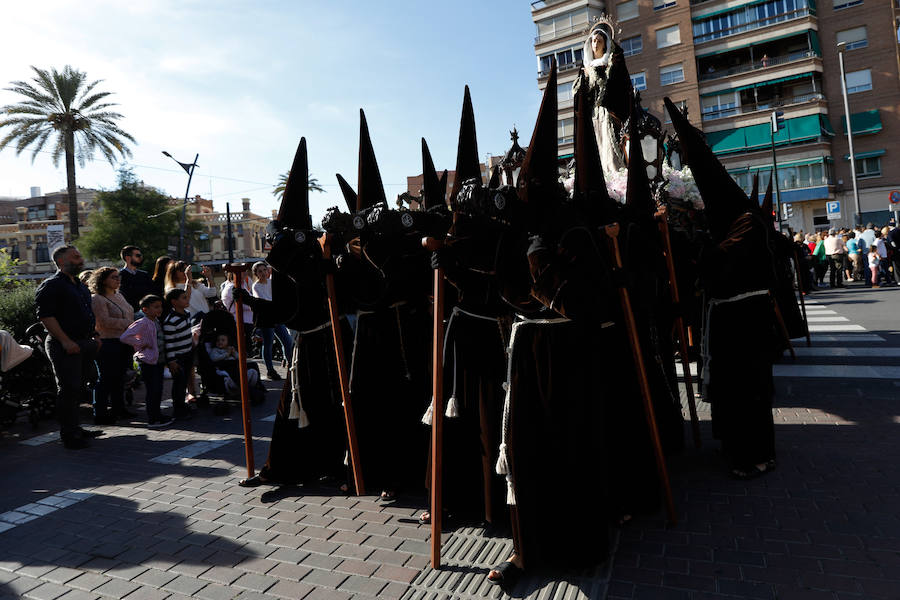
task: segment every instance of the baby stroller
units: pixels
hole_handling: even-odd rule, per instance
[[[52,417],[55,411],[56,395],[52,370],[43,345],[46,332],[41,323],[35,323],[25,331],[25,344],[18,344],[8,332],[0,330],[0,427],[9,427],[13,425],[20,414],[26,411],[32,427],[37,427],[39,419]]]
[[[200,401],[203,405],[211,402],[210,396],[214,396],[218,399],[213,406],[214,413],[218,415],[227,413],[231,404],[240,404],[239,391],[227,388],[226,379],[210,358],[210,351],[215,345],[218,335],[227,335],[232,344],[237,338],[237,330],[234,318],[229,312],[222,310],[213,310],[203,316],[199,325],[200,329],[197,350],[197,372],[200,376],[202,389]],[[247,361],[247,369],[256,371],[256,385],[250,387],[251,403],[255,405],[264,402],[266,390],[259,376],[259,369],[256,363]]]

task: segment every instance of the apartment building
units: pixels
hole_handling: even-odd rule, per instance
[[[787,226],[808,231],[853,223],[855,209],[837,44],[843,43],[862,221],[887,222],[890,190],[900,189],[900,149],[889,143],[900,135],[900,47],[898,40],[900,0],[635,0],[599,2],[588,0],[541,0],[530,5],[537,32],[535,42],[539,88],[545,85],[550,56],[555,53],[560,67],[559,153],[562,158],[572,153],[571,118],[571,89],[580,61],[580,49],[594,13],[607,12],[617,20],[621,31],[619,37],[635,89],[640,91],[644,105],[663,122],[669,121],[661,103],[664,96],[687,108],[690,120],[702,128],[711,146],[738,183],[749,192],[757,172],[764,188],[773,169],[771,112],[782,111],[784,127],[775,134],[779,194]],[[839,201],[840,218],[829,218],[826,202]],[[574,56],[564,65],[559,53],[571,48]]]

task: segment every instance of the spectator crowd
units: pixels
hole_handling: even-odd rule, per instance
[[[89,439],[103,434],[99,430],[80,427],[79,407],[89,393],[95,425],[109,425],[138,417],[125,405],[126,389],[139,374],[145,388],[146,423],[149,428],[162,428],[192,417],[200,393],[196,372],[199,337],[204,316],[213,313],[236,312],[235,288],[249,288],[253,296],[271,301],[271,269],[264,261],[252,265],[253,283],[236,281],[231,272],[218,290],[209,266],[199,268],[166,255],[156,259],[152,276],[141,268],[145,259],[140,248],[128,245],[121,250],[122,267],[105,266],[85,272],[83,258],[75,246],[57,247],[52,256],[58,273],[42,282],[36,292],[37,315],[47,332],[45,347],[57,385],[57,411],[61,440],[67,449],[87,448]],[[282,379],[274,367],[273,346],[277,338],[284,357],[290,359],[293,338],[283,324],[269,322],[245,304],[243,316],[248,345],[256,334],[270,381]],[[216,373],[223,376],[226,390],[235,394],[237,387],[235,340],[220,332],[210,345],[209,354]],[[172,412],[166,415],[161,408],[166,379],[171,379]],[[255,370],[248,375],[251,386],[259,380]]]

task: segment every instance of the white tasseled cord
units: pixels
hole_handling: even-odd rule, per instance
[[[299,348],[302,341],[302,335],[299,335],[294,345],[289,372],[291,384],[291,392],[292,396],[288,418],[292,420],[297,418],[298,424],[298,428],[305,428],[310,424],[309,419],[303,407],[300,395],[299,374],[298,364],[299,362]]]
[[[501,441],[498,459],[495,468],[496,474],[506,475],[507,489],[507,505],[516,505],[514,483],[509,466],[507,441],[509,437],[511,402],[511,373],[514,356],[514,348],[516,333],[522,323],[518,322],[512,325],[509,344],[507,372],[507,380],[503,387],[506,391],[503,411]]]

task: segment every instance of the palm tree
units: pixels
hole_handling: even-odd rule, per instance
[[[104,101],[112,92],[95,92],[94,88],[103,80],[87,83],[86,74],[67,65],[60,73],[55,68],[48,70],[31,67],[35,74],[33,82],[16,81],[6,90],[18,93],[28,98],[20,103],[5,106],[0,111],[8,117],[0,121],[0,128],[8,126],[12,128],[0,141],[0,150],[11,144],[15,145],[17,155],[32,145],[32,163],[50,139],[54,167],[58,166],[60,157],[65,155],[70,226],[70,234],[73,239],[79,236],[75,170],[76,156],[82,169],[86,160],[92,160],[95,151],[100,151],[111,164],[115,164],[115,152],[123,158],[131,157],[131,150],[125,145],[126,141],[134,143],[134,138],[118,127],[117,122],[123,115],[108,110],[117,104]]]
[[[287,181],[290,175],[290,170],[279,176],[278,183],[274,188],[272,194],[279,200],[283,199],[284,192],[286,187]],[[319,183],[316,178],[309,175],[307,181],[307,188],[309,191],[324,192],[324,188]]]

